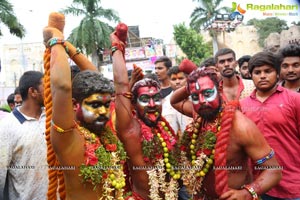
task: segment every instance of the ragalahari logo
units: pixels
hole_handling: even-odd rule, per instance
[[[237,19],[235,18],[239,15],[244,15],[246,12],[246,10],[242,8],[241,7],[239,3],[238,6],[236,2],[232,2],[232,8],[231,12],[232,12],[229,17],[231,21],[232,20]]]

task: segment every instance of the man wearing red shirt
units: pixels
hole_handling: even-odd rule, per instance
[[[300,150],[300,94],[287,89],[277,84],[280,72],[280,67],[274,55],[269,52],[260,52],[253,56],[249,62],[249,70],[253,81],[256,88],[250,96],[241,101],[242,110],[245,115],[254,121],[263,134],[270,146],[274,149],[278,161],[282,168],[282,178],[278,185],[273,188],[263,196],[263,200],[270,200],[291,199],[296,200],[300,199]],[[259,169],[254,169],[254,173],[258,172]]]

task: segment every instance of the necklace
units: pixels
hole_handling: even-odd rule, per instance
[[[220,121],[222,113],[219,113],[215,120],[213,122],[209,123],[205,121],[200,117],[199,117],[193,122],[188,125],[184,133],[182,140],[180,144],[181,154],[181,160],[183,164],[183,168],[189,168],[182,170],[182,179],[184,183],[192,194],[196,194],[201,192],[202,183],[206,175],[209,171],[214,162],[214,158],[216,139],[216,134],[221,130]]]
[[[76,126],[85,140],[85,163],[80,166],[80,172],[79,176],[82,177],[84,182],[90,182],[95,186],[94,189],[96,189],[98,185],[102,184],[103,190],[102,197],[108,199],[112,199],[117,197],[122,199],[125,185],[125,175],[123,170],[123,166],[125,162],[126,156],[122,143],[118,139],[112,132],[110,128],[106,127],[100,137],[98,137],[87,129],[80,126]],[[115,192],[116,196],[110,196]]]
[[[150,194],[150,199],[162,199],[159,194],[161,192],[165,194],[165,199],[174,200],[178,198],[177,192],[178,186],[177,180],[181,177],[180,171],[178,170],[179,154],[180,156],[179,149],[175,147],[177,144],[177,137],[167,121],[163,117],[155,127],[151,127],[147,126],[140,120],[139,121],[141,128],[141,138],[144,160],[148,165],[151,169],[147,171],[149,176]],[[169,182],[167,182],[167,174],[169,174],[171,178]]]

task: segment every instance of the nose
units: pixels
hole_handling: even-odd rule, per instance
[[[105,106],[101,106],[99,109],[99,114],[101,115],[106,114],[106,110]]]
[[[199,103],[202,104],[206,103],[206,101],[203,95],[201,94],[199,94]]]
[[[293,72],[293,66],[289,65],[288,68],[288,72]]]
[[[150,97],[149,103],[149,107],[154,107],[155,105],[154,100],[151,98]]]

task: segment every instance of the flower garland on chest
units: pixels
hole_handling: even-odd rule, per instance
[[[180,142],[181,156],[181,163],[183,164],[182,168],[187,168],[182,170],[182,176],[183,184],[187,186],[188,191],[193,195],[201,193],[202,183],[206,175],[210,170],[214,162],[216,139],[216,135],[221,129],[220,122],[222,114],[221,111],[213,122],[208,122],[204,120],[200,117],[198,117],[191,123],[187,126],[182,138]]]
[[[100,137],[81,126],[76,126],[85,140],[85,145],[84,143],[85,151],[85,163],[80,166],[80,172],[79,176],[82,177],[84,182],[93,184],[95,189],[102,184],[102,193],[101,195],[103,199],[123,199],[124,193],[124,188],[126,184],[124,171],[123,167],[126,159],[126,153],[124,149],[123,145],[109,127],[105,127]]]
[[[178,169],[179,164],[180,152],[179,148],[176,148],[177,142],[177,137],[167,121],[162,117],[155,127],[150,127],[146,125],[139,119],[138,120],[141,126],[141,135],[142,149],[144,157],[144,160],[147,164],[149,178],[150,192],[150,198],[159,200],[162,199],[167,199],[174,200],[178,198],[178,185],[177,180],[180,179],[181,175]],[[160,192],[164,193],[166,197],[162,198],[159,195]]]

